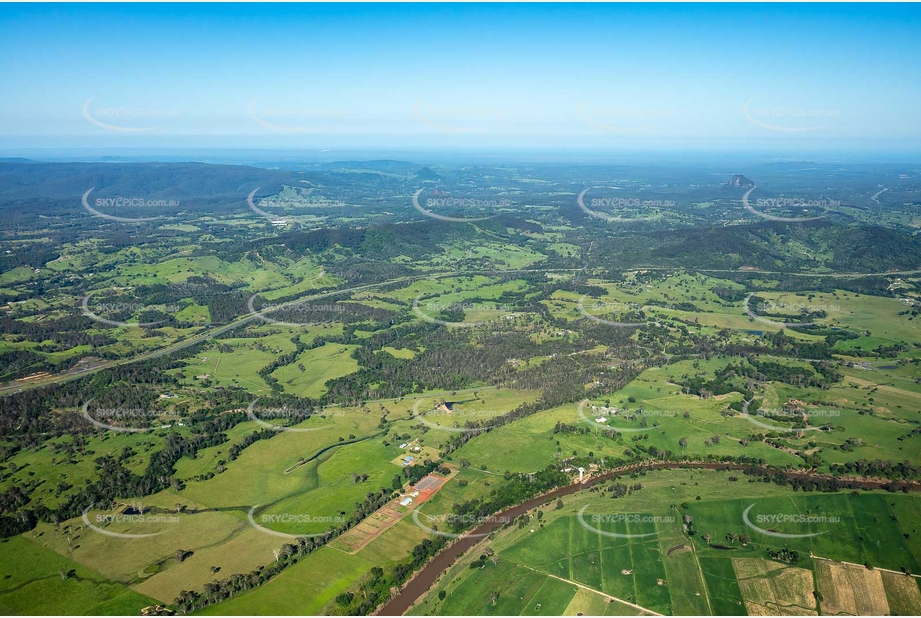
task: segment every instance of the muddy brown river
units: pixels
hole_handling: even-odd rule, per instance
[[[500,512],[473,530],[445,549],[422,567],[416,574],[398,593],[379,609],[376,615],[389,616],[402,616],[420,597],[426,593],[443,573],[454,564],[460,555],[474,547],[488,534],[503,526],[506,522],[559,497],[572,494],[617,476],[643,470],[674,469],[684,468],[722,470],[742,470],[758,467],[747,464],[700,462],[662,462],[628,466],[588,479],[583,483],[576,483],[562,487]],[[841,479],[865,489],[877,489],[888,485],[886,481]],[[828,476],[804,471],[792,471],[774,470],[790,478],[829,478]],[[911,490],[921,490],[919,483],[903,483]]]

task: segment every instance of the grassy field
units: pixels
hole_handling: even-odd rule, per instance
[[[859,339],[839,342],[836,348],[844,352],[853,349],[872,349],[880,345],[917,341],[921,331],[921,323],[899,314],[906,306],[898,299],[864,295],[842,290],[830,292],[783,292],[759,291],[757,295],[772,305],[771,312],[779,316],[757,320],[746,314],[744,302],[727,302],[713,292],[714,288],[741,290],[745,288],[735,282],[698,273],[679,272],[646,282],[642,281],[629,272],[621,283],[590,279],[588,283],[605,289],[605,295],[599,299],[583,298],[584,312],[614,321],[624,321],[624,315],[631,308],[642,308],[649,320],[679,320],[713,333],[725,328],[734,331],[732,337],[743,338],[750,333],[775,332],[783,330],[784,314],[795,319],[801,307],[825,311],[826,315],[816,320],[816,324],[868,332]],[[581,294],[557,291],[544,303],[554,316],[569,320],[578,320],[585,316],[577,309]],[[816,340],[815,336],[787,330],[788,335],[805,340]],[[683,308],[682,304],[693,305],[694,310]],[[769,286],[771,280],[760,282]]]
[[[357,556],[352,556],[330,548],[322,548],[284,571],[270,582],[253,591],[235,597],[219,605],[206,608],[200,615],[316,615],[337,595],[345,591],[370,570],[374,563]]]
[[[283,500],[297,500],[299,496],[313,495],[318,497],[330,493],[324,483],[334,478],[349,494],[334,508],[335,498],[321,499],[323,505],[328,502],[333,516],[341,510],[350,512],[354,505],[353,495],[359,494],[363,497],[367,489],[352,484],[351,473],[369,474],[368,487],[378,487],[375,481],[386,478],[387,482],[399,470],[388,462],[400,451],[393,446],[388,450],[377,441],[361,442],[340,445],[340,438],[347,442],[352,434],[359,440],[377,433],[377,415],[362,413],[343,413],[336,417],[309,419],[295,428],[316,430],[305,432],[285,431],[269,440],[259,441],[243,451],[239,458],[227,465],[226,471],[208,480],[189,483],[180,493],[183,497],[214,508],[232,508],[236,515],[245,518],[245,510],[256,505],[280,505]],[[300,530],[306,534],[318,530]]]
[[[693,361],[686,361],[664,368],[653,368],[646,371],[623,389],[603,399],[593,400],[581,408],[576,403],[544,411],[500,427],[468,443],[451,455],[453,461],[468,460],[476,468],[483,466],[492,471],[532,472],[575,453],[623,457],[633,444],[632,436],[644,435],[641,446],[691,455],[748,455],[779,465],[794,463],[798,460],[794,455],[760,442],[753,442],[743,448],[738,441],[759,429],[738,415],[728,418],[720,414],[731,402],[741,400],[741,395],[733,394],[706,399],[684,393],[670,380],[692,369]],[[610,428],[623,431],[621,441],[589,434],[552,433],[557,422],[579,427]],[[625,411],[616,416],[610,416],[602,424],[594,420],[600,417],[591,410],[591,404],[603,405],[607,403]],[[626,420],[626,414],[636,414],[636,420]],[[718,444],[711,440],[714,435],[722,436]],[[683,447],[678,443],[683,437],[688,444]],[[714,359],[712,367],[722,362]],[[641,407],[645,414],[637,414]]]
[[[301,491],[272,501],[273,497],[266,492],[263,496],[265,508],[258,511],[261,517],[288,514],[304,514],[324,520],[313,524],[280,524],[268,526],[277,531],[294,534],[314,534],[324,532],[336,525],[338,517],[342,521],[353,513],[355,504],[363,501],[367,493],[390,485],[392,478],[399,472],[399,468],[389,462],[395,450],[393,446],[384,446],[375,440],[343,446],[330,452],[329,457],[313,465],[308,464],[289,474],[300,478],[305,485],[315,485],[308,491]],[[368,475],[367,481],[359,482],[353,481],[353,474]]]
[[[561,615],[575,595],[579,587],[547,576],[541,573],[518,565],[509,560],[477,569],[459,586],[451,590],[437,613],[443,615],[469,616],[474,615]],[[500,591],[497,598],[492,598],[493,593]]]
[[[620,479],[632,489],[617,499],[603,491],[582,491],[487,539],[462,559],[410,613],[448,615],[640,615],[654,612],[687,615],[796,612],[909,614],[921,612],[921,590],[913,579],[883,570],[921,572],[921,500],[914,496],[878,493],[800,493],[737,474],[680,470]],[[88,529],[80,518],[38,526],[34,534],[0,543],[0,565],[8,576],[0,590],[0,608],[10,612],[136,613],[144,605],[170,602],[183,590],[202,590],[209,582],[271,563],[286,534],[319,534],[345,521],[369,492],[392,486],[401,457],[420,445],[419,459],[433,458],[468,420],[486,421],[539,398],[541,390],[516,390],[467,380],[459,391],[416,392],[354,408],[325,407],[325,415],[250,445],[232,461],[229,450],[262,427],[249,420],[225,431],[229,440],[176,463],[174,488],[144,498],[145,505],[178,512],[171,524],[100,523],[106,533],[156,535],[127,539]],[[647,368],[623,388],[536,413],[479,436],[446,457],[457,473],[419,512],[436,520],[460,503],[502,490],[504,472],[533,472],[575,456],[627,459],[665,452],[696,457],[747,456],[778,466],[800,466],[806,454],[821,456],[820,471],[835,463],[880,459],[921,462],[921,392],[917,363],[921,349],[910,347],[892,358],[863,355],[880,346],[919,341],[921,321],[908,319],[898,298],[870,297],[838,289],[826,293],[765,290],[756,293],[780,307],[808,304],[830,308],[819,324],[861,333],[835,346],[843,381],[818,388],[770,380],[734,378],[733,385],[750,387],[764,409],[799,403],[817,420],[819,410],[833,410],[828,431],[776,432],[773,445],[751,437],[765,430],[728,407],[742,402],[741,391],[701,398],[681,384],[743,362],[742,356],[698,358]],[[715,276],[677,272],[627,272],[622,281],[586,280],[604,290],[600,307],[587,306],[588,314],[617,321],[634,305],[673,334],[684,328],[698,336],[752,346],[784,326],[750,318],[742,302],[725,300],[713,289],[744,291],[744,286]],[[428,533],[405,516],[365,545],[335,542],[305,558],[262,587],[205,610],[207,614],[310,614],[335,612],[334,596],[357,587],[370,568],[404,560]],[[231,262],[193,255],[193,245],[157,260],[132,247],[99,255],[110,276],[91,287],[183,282],[203,275],[271,300],[341,283],[310,257],[288,255],[269,263],[255,251]],[[351,297],[373,307],[408,313],[416,300],[422,313],[432,316],[455,304],[464,307],[467,324],[500,320],[529,327],[531,342],[577,345],[586,334],[547,324],[536,313],[513,322],[502,295],[541,292],[527,280],[483,275],[425,278]],[[255,399],[272,391],[259,372],[301,343],[351,332],[338,323],[304,327],[254,324],[245,335],[210,340],[167,372],[180,378],[180,403],[200,388],[241,388]],[[86,448],[93,455],[71,459],[64,452],[68,437],[9,456],[0,489],[39,478],[33,498],[53,508],[94,476],[94,458],[131,449],[122,464],[138,474],[162,444],[163,435],[110,434],[92,438]],[[364,326],[349,343],[330,343],[305,351],[271,374],[287,395],[314,398],[327,394],[326,382],[360,370],[352,354],[379,326]],[[545,258],[537,251],[490,241],[474,246],[451,244],[426,267],[446,267],[470,259],[495,268],[526,268]],[[168,344],[198,329],[124,327],[92,331],[115,335],[119,341],[100,349],[123,355]],[[549,313],[578,329],[582,294],[570,287],[540,298]],[[0,351],[34,349],[57,363],[91,348],[61,349],[5,337]],[[426,361],[425,347],[409,336],[373,352],[404,360]],[[621,364],[620,349],[601,339],[574,353]],[[32,299],[24,305],[61,318],[81,299],[70,297],[49,303]],[[2,273],[0,285],[12,288],[38,278],[28,267]],[[776,515],[822,517],[819,523],[763,523],[764,517]],[[579,256],[581,246],[555,241],[547,249],[563,259]],[[759,359],[811,371],[809,360],[762,355]],[[800,552],[795,565],[768,559],[768,551],[784,548]],[[195,304],[179,316],[199,324],[211,319],[206,307]],[[53,267],[63,272],[81,265],[75,254],[65,253]],[[522,372],[558,356],[550,348],[520,366]],[[820,342],[821,336],[783,329],[796,342]],[[470,569],[487,546],[498,559]],[[694,535],[682,529],[684,516],[693,518]],[[25,556],[29,567],[17,573],[16,556]],[[762,522],[760,530],[745,524],[745,514]],[[436,409],[443,399],[453,407],[451,414]],[[172,226],[172,232],[194,232],[194,226]],[[767,274],[758,284],[780,288]],[[250,512],[263,529],[249,525]],[[176,550],[192,552],[179,561]]]
[[[902,528],[891,517],[891,503],[915,498],[874,494],[853,496],[849,494],[754,497],[716,502],[704,501],[693,505],[689,510],[700,523],[696,527],[723,543],[728,533],[749,534],[756,549],[780,544],[808,556],[809,554],[897,570],[904,568],[916,573],[920,570],[916,558],[904,541]],[[810,537],[777,539],[756,531],[747,530],[742,518],[744,510],[753,504],[749,519],[757,524],[758,518],[780,514],[789,517],[809,517],[816,519],[816,523],[762,523],[759,527],[787,534],[818,534]]]
[[[247,421],[236,425],[225,432],[229,440],[223,444],[199,450],[194,459],[187,457],[180,459],[175,466],[177,478],[186,479],[216,471],[220,461],[224,461],[231,446],[240,442],[248,435],[261,428],[255,421]]]
[[[356,346],[332,344],[322,346],[308,350],[297,357],[296,361],[277,370],[272,374],[284,388],[285,392],[302,397],[309,397],[318,398],[326,392],[325,383],[329,380],[349,374],[359,369],[357,361],[350,356]]]
[[[416,353],[413,349],[399,349],[387,346],[386,346],[381,349],[385,352],[396,358],[405,359],[411,359],[415,357]]]
[[[64,451],[62,445],[73,444],[70,437],[57,438],[41,448],[33,450],[22,450],[6,462],[7,468],[16,472],[7,472],[0,484],[0,492],[14,485],[20,485],[33,478],[44,479],[43,483],[34,489],[33,500],[40,500],[51,507],[62,503],[78,487],[95,478],[95,457],[120,453],[126,448],[132,449],[133,454],[124,461],[125,468],[139,473],[146,467],[151,455],[162,447],[162,437],[155,432],[145,433],[120,433],[110,432],[87,440],[86,451],[94,453],[92,458],[79,456],[79,448],[71,459]],[[52,449],[52,445],[57,445],[62,451],[57,455]]]
[[[15,537],[2,540],[0,544],[0,611],[9,615],[137,615],[143,607],[156,604],[156,600],[133,591],[123,584],[111,581],[101,574],[41,546],[24,537]]]
[[[827,564],[809,554],[897,570],[904,566],[916,572],[918,555],[910,540],[919,524],[919,497],[878,493],[799,494],[780,486],[749,481],[747,476],[732,482],[728,472],[679,470],[666,472],[650,472],[621,482],[642,485],[617,500],[596,491],[584,491],[565,498],[561,510],[550,503],[532,512],[530,521],[522,526],[512,526],[481,542],[455,565],[416,606],[411,614],[534,614],[536,596],[550,578],[572,587],[556,593],[575,607],[592,608],[595,615],[609,613],[608,597],[615,597],[617,615],[635,614],[643,611],[624,602],[659,613],[690,615],[735,615],[785,606],[796,613],[822,610],[812,594],[814,589],[827,590],[831,580],[817,565]],[[907,576],[856,566],[852,579],[882,576],[875,603],[921,612],[921,595],[916,582]],[[747,528],[741,514],[753,502],[756,506],[750,516],[755,522],[759,514],[824,515],[835,523],[784,524],[783,533],[811,533],[835,525],[834,533],[799,539],[776,539]],[[767,549],[796,548],[800,554],[799,564],[789,565],[768,559]],[[497,562],[490,560],[479,570],[468,567],[488,547],[496,554]],[[727,533],[751,535],[748,545],[725,539]],[[685,514],[690,517],[696,534],[690,536],[681,527]],[[605,533],[651,535],[631,538],[612,537]],[[591,590],[577,593],[576,584]],[[737,499],[741,491],[750,497]]]
[[[521,404],[533,402],[540,394],[536,391],[525,391],[505,389],[486,389],[452,395],[445,393],[427,398],[416,398],[412,408],[414,416],[420,416],[429,430],[430,440],[444,441],[463,428],[467,422],[489,424],[490,419],[512,411]],[[438,407],[443,398],[451,407],[451,411],[447,412]]]
[[[177,473],[187,475],[185,488],[144,497],[144,509],[159,508],[162,520],[105,522],[95,510],[87,515],[103,532],[87,528],[79,517],[56,526],[40,523],[34,541],[161,602],[171,603],[183,589],[200,589],[213,578],[248,572],[274,560],[273,551],[285,541],[248,524],[249,509],[259,504],[254,520],[265,529],[285,533],[309,534],[328,531],[350,516],[368,492],[388,486],[401,469],[390,462],[401,451],[375,437],[379,415],[352,409],[338,409],[295,426],[296,431],[285,431],[249,446],[235,461],[227,461],[227,448],[259,426],[247,421],[229,431],[230,442],[203,450],[196,459],[183,459],[177,466]],[[402,526],[403,531],[413,534],[377,540],[361,551],[376,559],[393,552],[408,551],[423,532],[419,528]],[[180,562],[174,555],[179,548],[191,553]],[[206,480],[191,480],[194,475],[216,472]],[[153,536],[125,538],[110,533]],[[291,519],[292,514],[310,519]],[[217,464],[224,459],[223,473]]]
[[[255,339],[247,338],[225,339],[214,345],[206,348],[200,355],[187,360],[181,371],[186,377],[182,380],[187,385],[232,387],[237,386],[245,389],[254,395],[266,395],[272,391],[258,373],[260,369],[271,363],[277,355],[295,351],[295,344],[290,341],[291,334],[280,332]],[[181,370],[171,370],[177,373]]]

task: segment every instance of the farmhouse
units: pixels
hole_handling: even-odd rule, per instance
[[[413,502],[413,498],[408,496],[401,500],[399,504],[402,506],[408,506]]]

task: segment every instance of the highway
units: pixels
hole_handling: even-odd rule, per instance
[[[156,350],[147,351],[130,358],[107,361],[76,371],[58,374],[25,382],[15,381],[0,387],[0,397],[45,386],[72,381],[103,370],[144,361],[169,355],[215,337],[253,321],[262,319],[255,313],[248,313],[222,326],[198,334]],[[518,272],[582,272],[584,268],[578,269],[516,269],[492,271],[458,271],[412,275],[305,296],[272,308],[273,311],[307,301],[321,299],[425,278],[438,279],[459,276],[512,274]],[[763,274],[842,278],[852,278],[868,276],[898,276],[920,274],[921,269],[917,270],[870,273],[814,273],[767,271],[747,269],[742,270],[657,267],[630,267],[621,270],[627,271],[650,270],[683,270],[705,272]]]

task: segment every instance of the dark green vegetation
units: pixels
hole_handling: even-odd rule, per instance
[[[494,533],[507,547],[479,543],[418,607],[430,613],[661,613],[720,614],[810,607],[759,594],[776,569],[760,562],[822,575],[814,556],[916,573],[921,555],[916,536],[917,500],[909,490],[921,481],[921,222],[916,178],[895,167],[818,166],[812,175],[785,165],[752,166],[744,172],[759,188],[748,200],[766,219],[742,206],[743,191],[727,188],[721,169],[613,166],[441,167],[398,162],[341,163],[263,169],[199,164],[0,164],[0,532],[36,573],[0,591],[0,605],[13,613],[41,613],[79,602],[80,612],[136,613],[139,605],[170,605],[175,611],[369,614],[444,547],[446,540],[502,510],[588,475],[651,461],[731,462],[747,469],[725,472],[657,471],[653,488],[643,478],[619,478]],[[841,514],[843,523],[821,535],[782,543],[754,539],[741,514],[757,497],[759,508]],[[630,513],[677,518],[673,525],[603,521],[600,531],[657,535],[627,540],[590,531],[578,523],[578,508],[614,504]],[[410,486],[430,471],[450,480],[425,502],[394,506]],[[796,222],[804,210],[757,203],[758,198],[796,198],[833,204],[822,219]],[[889,593],[887,607],[919,609],[901,581],[879,580]],[[884,490],[852,496],[849,489],[869,480]],[[26,589],[52,592],[30,607]],[[805,583],[805,572],[774,574]],[[697,586],[694,598],[673,592]]]
[[[813,594],[833,587],[828,569],[850,568],[833,561],[855,562],[854,572],[878,585],[862,593],[877,596],[883,607],[921,600],[916,580],[903,574],[918,569],[909,540],[918,524],[918,500],[906,496],[870,494],[803,494],[731,473],[686,470],[651,473],[620,479],[567,498],[562,505],[547,504],[530,512],[527,517],[482,541],[475,551],[463,557],[414,610],[412,614],[532,614],[539,611],[541,585],[570,583],[560,594],[564,607],[572,602],[570,616],[588,601],[575,594],[583,585],[603,607],[615,603],[618,613],[640,613],[643,609],[666,614],[743,614],[765,604],[772,613],[783,607],[836,613],[832,601]],[[804,534],[819,532],[819,536],[778,539],[746,527],[742,513],[752,503],[758,508],[753,513],[813,518],[813,523],[778,523],[785,533]],[[760,590],[748,579],[768,572],[780,577],[771,600],[759,597]],[[627,480],[630,489],[621,493],[615,489]],[[619,603],[634,604],[632,612]],[[731,498],[744,491],[746,499]]]

